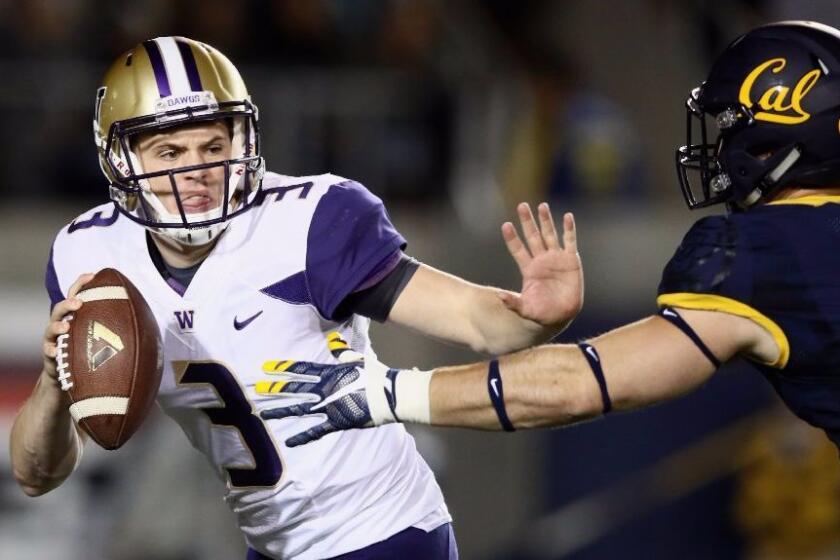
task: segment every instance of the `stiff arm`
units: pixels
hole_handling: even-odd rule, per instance
[[[598,351],[613,410],[631,410],[674,398],[691,391],[710,378],[717,368],[686,335],[662,317],[652,316],[607,333],[589,341]],[[600,415],[604,406],[599,385],[588,362],[577,345],[543,345],[503,357],[499,361],[507,414],[516,429],[566,425]],[[487,390],[487,362],[463,366],[437,369],[430,383],[430,415],[432,424],[496,430],[501,427]],[[779,353],[771,334],[748,319],[719,312],[680,310],[680,314],[722,363],[740,354],[762,361],[772,361]]]
[[[263,418],[273,419],[314,414],[325,416],[327,420],[308,436],[294,438],[294,444],[298,445],[340,429],[360,428],[392,422],[411,422],[489,430],[502,430],[500,416],[488,390],[489,362],[438,368],[430,372],[390,369],[371,358],[353,363],[354,367],[299,362],[314,381],[304,386],[289,383],[288,397],[300,397],[302,392],[316,397],[308,402],[264,411]],[[589,341],[597,349],[607,390],[614,410],[630,410],[677,397],[698,387],[714,373],[716,366],[684,332],[660,316],[652,316],[612,331]],[[600,415],[604,409],[602,392],[592,368],[577,345],[549,344],[500,357],[498,361],[506,416],[516,429],[562,426]],[[693,331],[721,363],[738,355],[768,363],[776,361],[780,350],[769,332],[749,319],[721,312],[680,309],[680,314]],[[358,420],[348,421],[342,413],[344,400],[351,399],[366,412]]]

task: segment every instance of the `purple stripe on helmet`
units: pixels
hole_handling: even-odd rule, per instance
[[[195,58],[191,48],[186,42],[175,40],[182,58],[190,85],[192,91],[202,91],[202,86],[200,76],[197,67]]]
[[[160,97],[167,97],[171,95],[171,90],[165,66],[158,46],[154,40],[148,40],[143,43],[149,57],[155,76]]]

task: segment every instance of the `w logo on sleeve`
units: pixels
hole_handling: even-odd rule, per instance
[[[182,332],[192,332],[194,325],[194,310],[184,310],[180,311],[175,311],[174,313],[179,327]]]

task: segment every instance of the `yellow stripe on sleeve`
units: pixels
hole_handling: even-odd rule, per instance
[[[769,332],[779,348],[779,356],[775,362],[765,364],[778,369],[783,369],[788,362],[790,351],[789,342],[784,332],[778,324],[768,317],[752,307],[736,300],[722,296],[711,294],[687,293],[683,292],[663,294],[657,297],[657,304],[660,308],[669,306],[673,307],[698,310],[717,311],[748,318]]]

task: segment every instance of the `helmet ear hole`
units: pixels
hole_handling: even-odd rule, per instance
[[[768,143],[758,143],[745,149],[746,152],[757,159],[763,161],[769,159],[781,147],[774,143]]]

